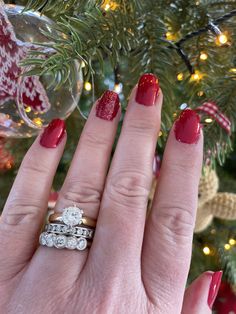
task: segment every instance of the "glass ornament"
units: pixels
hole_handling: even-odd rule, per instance
[[[50,74],[45,74],[40,77],[36,76],[23,76],[23,72],[27,73],[29,69],[20,67],[20,62],[26,57],[29,50],[38,50],[47,49],[36,43],[45,43],[54,46],[46,36],[45,33],[49,33],[53,35],[62,36],[55,31],[54,22],[46,17],[37,12],[28,11],[22,12],[25,7],[14,5],[4,5],[0,7],[0,137],[12,137],[16,138],[29,137],[37,134],[43,127],[47,126],[52,119],[57,118],[66,119],[73,111],[76,107],[79,101],[83,86],[83,81],[81,67],[76,60],[70,70],[70,75],[66,83],[56,90],[56,87],[61,77],[55,78]],[[49,58],[54,52],[53,48],[48,50]]]

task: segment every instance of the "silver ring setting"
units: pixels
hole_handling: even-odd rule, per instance
[[[95,228],[90,227],[85,225],[86,219],[83,218],[83,210],[75,206],[70,206],[72,207],[65,208],[61,214],[61,218],[59,222],[53,222],[45,224],[44,231],[40,235],[39,241],[40,245],[45,246],[51,248],[74,250],[82,251],[86,249],[92,241],[94,236]]]
[[[77,237],[72,236],[58,235],[50,233],[44,232],[40,234],[39,242],[42,246],[46,246],[51,248],[54,247],[58,249],[62,249],[77,250],[81,251],[86,249],[88,246],[88,242],[86,238],[82,237],[77,238]]]

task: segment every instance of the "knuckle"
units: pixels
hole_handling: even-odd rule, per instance
[[[175,247],[186,246],[186,242],[192,237],[194,227],[195,215],[195,211],[185,205],[179,206],[174,206],[176,207],[166,205],[162,205],[158,207],[158,213],[154,217],[154,223],[158,231],[165,237],[166,241]]]
[[[146,174],[139,172],[127,171],[119,172],[113,175],[106,187],[106,195],[114,202],[121,205],[133,208],[139,208],[145,206],[147,202],[149,191],[149,184],[150,184],[148,176]]]
[[[133,135],[149,136],[153,135],[154,131],[158,130],[157,129],[157,123],[153,117],[151,116],[143,116],[140,118],[129,118],[128,124],[125,131],[128,133],[135,134]]]
[[[48,174],[50,171],[50,163],[46,162],[48,161],[42,158],[38,158],[31,156],[28,153],[23,160],[21,168],[21,172],[23,172],[23,175],[27,176],[30,172],[31,177],[33,174],[36,178],[40,178],[42,174],[48,175]]]
[[[2,215],[1,218],[1,224],[8,228],[9,227],[19,225],[31,224],[36,225],[39,220],[39,216],[40,218],[43,214],[43,208],[42,201],[38,200],[34,200],[34,204],[30,204],[32,203],[27,199],[22,199],[14,199],[10,202],[7,205],[6,214]]]
[[[94,185],[94,183],[90,181],[81,180],[77,178],[75,179],[71,179],[66,185],[63,189],[61,197],[66,203],[71,202],[86,205],[86,207],[97,208],[99,208],[101,197],[102,191]]]
[[[109,138],[109,134],[106,133],[102,134],[100,132],[99,136],[97,133],[89,131],[86,131],[84,134],[83,139],[87,146],[90,147],[94,148],[95,147],[106,147],[109,143],[110,142]]]

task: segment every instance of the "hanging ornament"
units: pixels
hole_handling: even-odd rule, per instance
[[[200,180],[198,196],[198,207],[195,226],[195,234],[204,231],[212,222],[213,218],[228,220],[236,220],[236,193],[218,192],[219,184],[219,180],[217,175],[215,171],[209,167],[204,168],[204,173]]]
[[[56,52],[52,49],[46,49],[39,45],[34,44],[35,42],[53,45],[45,35],[48,31],[51,35],[58,35],[53,27],[54,25],[52,21],[39,13],[30,11],[22,12],[23,7],[14,5],[6,5],[0,0],[0,136],[15,137],[29,137],[37,133],[41,128],[45,126],[54,118],[67,118],[75,108],[78,103],[83,86],[82,75],[79,64],[76,61],[71,68],[71,74],[66,83],[57,90],[54,90],[58,83],[51,74],[46,74],[40,77],[36,76],[23,76],[30,68],[24,69],[19,65],[27,56],[29,52],[34,50],[46,52],[46,57],[49,57]],[[53,86],[52,82],[55,82]]]
[[[11,169],[13,167],[14,161],[13,157],[10,153],[6,148],[6,139],[4,138],[0,138],[0,172],[4,172]]]
[[[231,123],[229,119],[221,112],[215,102],[207,101],[209,102],[202,103],[204,104],[200,106],[195,110],[205,113],[214,119],[226,132],[230,134],[231,130]],[[209,118],[205,120],[207,124],[208,123],[211,123],[213,119]]]

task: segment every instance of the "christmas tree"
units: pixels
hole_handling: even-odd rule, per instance
[[[201,0],[197,1],[179,0],[168,1],[111,0],[56,0],[18,0],[4,2],[24,6],[25,10],[38,11],[54,21],[53,28],[56,32],[42,31],[49,40],[38,49],[32,49],[26,59],[22,60],[22,64],[30,73],[42,77],[50,74],[55,80],[55,94],[69,79],[70,85],[76,78],[72,70],[75,59],[79,63],[78,70],[83,72],[84,87],[82,96],[75,111],[68,120],[69,141],[52,188],[59,190],[65,176],[78,139],[93,101],[99,97],[105,89],[113,89],[119,93],[124,112],[130,90],[137,82],[140,74],[147,72],[155,73],[159,78],[161,87],[165,96],[163,108],[162,127],[157,145],[159,155],[163,150],[168,133],[179,111],[187,106],[197,110],[201,115],[205,138],[204,166],[216,168],[219,178],[219,188],[218,192],[236,193],[236,148],[234,142],[234,134],[236,118],[235,104],[236,100],[236,1]],[[193,256],[189,282],[205,270],[223,269],[226,280],[236,292],[236,222],[231,214],[230,220],[224,219],[218,214],[212,214],[211,221],[201,231],[195,234],[193,246]],[[2,141],[1,151],[5,153],[5,161],[0,168],[2,173],[0,183],[1,191],[0,202],[3,206],[21,160],[33,139],[11,139]],[[236,204],[231,204],[236,213]],[[50,48],[54,52],[48,56]]]

